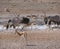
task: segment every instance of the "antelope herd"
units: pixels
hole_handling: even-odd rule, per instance
[[[24,24],[24,27],[22,27],[22,31],[23,29],[23,28],[32,24],[35,25],[33,23],[35,22],[30,19],[34,19],[39,16],[33,15],[31,16],[23,17],[19,17],[19,16],[12,18],[14,19],[9,19],[7,24],[6,29],[8,29],[8,28],[13,26],[13,28],[17,28],[15,27],[21,25],[19,24]],[[54,15],[56,16],[48,16],[43,18],[45,24],[49,25],[49,26],[53,23],[55,25],[59,26],[60,24],[60,16],[58,15]]]
[[[22,17],[19,18],[19,16],[17,17],[12,18],[14,19],[9,19],[7,25],[6,24],[6,29],[8,29],[8,28],[13,26],[14,30],[16,27],[17,26],[21,25],[19,24],[24,24],[24,25],[21,30],[23,31],[24,27],[28,26],[32,24],[33,24],[32,18],[35,18],[37,16],[33,15],[32,16]],[[21,34],[16,30],[18,29],[15,30],[17,34],[21,36],[22,35],[25,33],[21,33]],[[30,19],[31,19],[31,20],[30,21]]]
[[[37,22],[37,20],[36,19],[38,16],[35,15],[29,15],[25,17],[25,16],[20,17],[20,16],[14,17],[14,18],[8,20],[7,25],[6,25],[6,30],[8,30],[10,27],[13,27],[15,29],[17,25],[19,28],[20,24],[24,24],[24,26],[22,27],[21,31],[23,31],[25,27],[27,27],[27,26],[31,26],[31,25],[38,25],[37,23],[35,23],[35,20]],[[44,24],[43,25],[48,25],[49,27],[49,29],[53,22],[53,25],[57,25],[56,27],[59,27],[60,24],[60,16],[59,15],[55,15],[55,16],[43,16],[43,22]],[[15,30],[20,36],[25,33],[20,34],[17,30],[17,29]],[[40,23],[39,21],[38,23]],[[39,20],[40,21],[40,20]]]

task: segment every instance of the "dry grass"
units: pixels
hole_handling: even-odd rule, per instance
[[[0,49],[60,49],[60,32],[59,34],[60,30],[52,30],[54,31],[50,30],[39,30],[37,31],[26,31],[24,32],[28,34],[25,34],[25,37],[24,35],[20,36],[18,34],[12,33],[0,33]],[[27,36],[26,37],[26,35],[27,35]],[[27,39],[26,40],[26,38],[27,38]]]

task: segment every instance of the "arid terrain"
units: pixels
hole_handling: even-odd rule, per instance
[[[4,30],[5,24],[8,24],[6,23],[9,19],[13,19],[12,18],[17,16],[17,15],[21,16],[32,15],[36,15],[38,19],[35,20],[39,20],[37,22],[37,24],[41,25],[41,21],[42,21],[44,17],[42,19],[41,16],[45,16],[58,15],[60,16],[60,0],[0,0],[0,49],[60,49],[60,29],[56,29],[52,30],[48,28],[47,29],[42,29],[32,30],[28,30],[28,29],[23,31],[23,32],[20,31],[19,33],[24,33],[24,35],[20,36],[14,31],[16,30],[10,31],[12,30]],[[4,28],[3,26],[4,24]],[[44,28],[44,26],[42,27]]]
[[[60,30],[39,30],[35,31],[25,31],[23,32],[28,34],[23,34],[25,35],[20,36],[17,34],[10,32],[0,32],[0,49],[60,49]]]

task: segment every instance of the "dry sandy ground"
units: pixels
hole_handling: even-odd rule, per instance
[[[60,49],[60,30],[38,30],[34,31],[23,31],[28,34],[25,34],[21,36],[20,36],[17,34],[11,32],[10,34],[9,32],[3,33],[1,31],[0,36],[0,49]]]

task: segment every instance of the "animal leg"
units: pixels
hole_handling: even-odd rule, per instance
[[[12,27],[12,25],[15,30],[15,25],[13,24],[9,26]]]
[[[9,28],[9,24],[7,24],[6,29],[8,29]]]
[[[48,25],[51,25],[51,21],[49,21]]]
[[[22,31],[23,31],[25,26],[23,26],[21,30]]]
[[[21,30],[22,32],[27,25],[26,23],[22,28]]]
[[[13,25],[14,30],[15,29],[15,25]]]
[[[49,29],[53,30],[53,28],[51,26],[51,21],[49,21],[48,26],[49,24]]]

